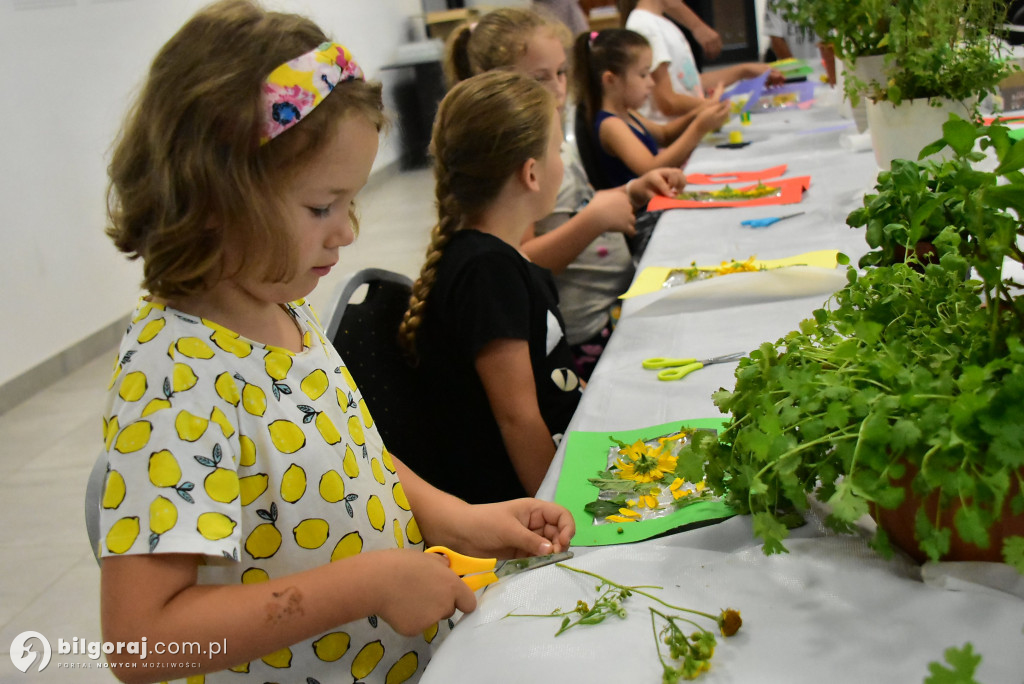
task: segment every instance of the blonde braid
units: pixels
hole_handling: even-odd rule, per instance
[[[427,300],[435,281],[444,250],[455,233],[470,227],[495,200],[508,179],[529,159],[542,159],[546,152],[551,121],[555,113],[554,98],[531,77],[514,72],[492,71],[466,79],[452,88],[439,105],[432,132],[431,153],[434,160],[435,190],[438,212],[438,224],[433,229],[424,264],[410,294],[409,304],[398,330],[398,342],[412,365],[418,363],[416,336],[423,322]]]
[[[442,172],[439,163],[436,193],[438,198],[439,221],[433,228],[424,263],[419,276],[412,287],[409,304],[398,330],[398,342],[411,365],[415,365],[419,362],[416,347],[416,334],[422,322],[427,299],[436,279],[437,269],[445,248],[455,233],[463,227],[457,202],[447,189],[447,178],[441,179]]]

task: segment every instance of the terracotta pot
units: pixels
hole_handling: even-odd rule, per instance
[[[1004,504],[1002,519],[996,520],[989,530],[990,543],[988,548],[982,548],[960,538],[953,523],[954,516],[959,506],[959,502],[941,511],[938,527],[951,529],[950,551],[940,560],[949,561],[973,561],[1004,562],[1002,552],[1004,538],[1012,536],[1024,536],[1024,514],[1012,515],[1009,503],[1018,490],[1014,481]],[[895,509],[888,510],[872,505],[872,515],[879,526],[886,531],[893,546],[900,549],[920,564],[931,559],[920,549],[915,534],[915,518],[922,499],[910,490],[910,483],[914,475],[908,467],[908,473],[902,479],[893,481],[894,485],[903,487],[907,493],[904,503]],[[933,493],[924,500],[926,513],[934,522],[937,508],[938,494]]]

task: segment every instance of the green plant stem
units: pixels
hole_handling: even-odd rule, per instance
[[[612,581],[598,574],[581,569],[572,567],[563,563],[557,563],[556,566],[575,572],[593,577],[609,585],[617,588],[623,590],[637,593],[653,600],[669,608],[686,612],[702,616],[718,622],[718,617],[704,612],[671,604],[650,593],[641,590],[641,588],[647,588],[662,589],[663,587],[651,585],[642,585],[634,586],[622,585]]]

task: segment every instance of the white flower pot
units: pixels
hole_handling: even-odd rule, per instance
[[[848,119],[853,118],[859,133],[864,133],[868,128],[865,99],[863,95],[856,106],[852,105],[845,92],[845,82],[848,74],[854,74],[862,81],[869,84],[873,81],[881,82],[883,77],[882,72],[884,65],[884,55],[868,56],[858,58],[855,65],[852,69],[838,58],[835,58],[835,65],[836,81],[835,88],[842,98],[838,106],[840,116]]]
[[[892,160],[900,158],[916,161],[922,148],[942,137],[942,127],[952,112],[965,119],[970,119],[971,104],[940,98],[922,98],[903,102],[897,107],[888,102],[867,102],[867,118],[877,165],[884,170],[890,169]],[[932,102],[938,102],[939,106],[933,106]]]

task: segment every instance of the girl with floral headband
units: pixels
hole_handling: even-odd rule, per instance
[[[304,298],[338,261],[339,249],[354,240],[353,200],[370,173],[383,120],[380,85],[367,83],[349,51],[301,16],[266,12],[245,0],[228,0],[201,10],[161,49],[117,143],[110,167],[110,235],[119,249],[143,262],[145,289],[118,353],[104,416],[108,469],[101,505],[102,619],[105,642],[147,644],[201,643],[203,652],[164,655],[144,648],[108,654],[112,670],[123,681],[159,681],[172,677],[205,675],[205,681],[415,682],[429,658],[431,644],[455,610],[473,611],[476,597],[439,555],[422,552],[425,544],[441,544],[478,557],[544,554],[567,546],[574,530],[570,514],[558,505],[525,498],[487,507],[473,506],[431,487],[386,450],[358,388]]]
[[[533,262],[552,270],[559,296],[559,306],[566,322],[566,335],[575,359],[575,369],[581,378],[588,379],[610,337],[619,306],[618,296],[627,289],[634,275],[634,258],[628,240],[636,235],[639,213],[641,226],[652,223],[653,216],[644,216],[643,209],[654,194],[672,195],[684,187],[683,173],[677,168],[658,168],[628,184],[624,181],[595,192],[574,142],[565,140],[560,150],[565,170],[553,210],[525,231],[521,249]],[[543,13],[520,8],[500,8],[484,15],[474,26],[455,29],[447,44],[446,71],[450,81],[456,82],[485,71],[510,68],[534,78],[554,96],[562,120],[572,122],[572,112],[566,113],[568,72],[567,44],[570,40],[564,25]]]

